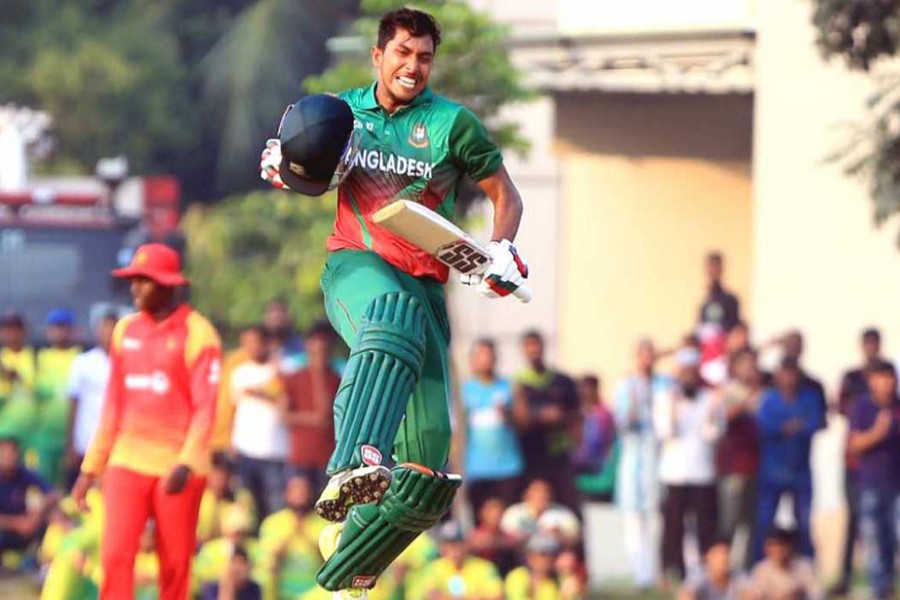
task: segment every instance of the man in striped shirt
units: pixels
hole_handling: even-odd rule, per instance
[[[221,343],[211,323],[188,305],[180,302],[177,288],[189,284],[182,275],[178,253],[160,243],[139,247],[130,266],[112,272],[117,277],[129,279],[137,313],[119,321],[114,331],[110,351],[110,375],[101,420],[82,465],[81,473],[72,493],[82,510],[87,510],[85,495],[101,474],[106,517],[101,543],[101,560],[104,576],[99,599],[133,598],[134,591],[133,567],[141,533],[149,517],[155,519],[160,567],[159,600],[183,600],[188,597],[190,564],[194,549],[199,506],[210,461],[209,440],[214,420],[221,365]]]

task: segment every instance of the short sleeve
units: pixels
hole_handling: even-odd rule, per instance
[[[495,174],[500,168],[502,164],[502,156],[499,150],[490,139],[484,126],[471,110],[463,107],[458,112],[451,128],[449,139],[450,153],[455,164],[471,178],[475,181],[480,181]]]
[[[84,355],[78,355],[73,361],[70,371],[67,384],[67,393],[70,398],[76,398],[80,399],[81,394],[82,376],[84,358]]]

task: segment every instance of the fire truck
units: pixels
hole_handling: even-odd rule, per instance
[[[129,262],[138,245],[151,241],[161,241],[183,250],[183,239],[178,232],[180,189],[176,179],[169,177],[139,177],[127,179],[115,186],[94,177],[33,180],[17,190],[0,190],[0,312],[15,310],[24,316],[30,327],[30,335],[34,341],[42,341],[44,316],[53,308],[66,307],[76,312],[81,335],[88,338],[96,321],[109,311],[121,314],[131,307],[128,284],[111,277],[110,271]]]

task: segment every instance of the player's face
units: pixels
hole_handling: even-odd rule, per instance
[[[409,103],[424,90],[430,77],[434,58],[434,42],[430,35],[414,37],[407,30],[398,28],[393,38],[386,45],[384,49],[372,47],[372,59],[378,74],[378,86],[395,104],[402,105]]]
[[[131,282],[131,291],[134,304],[137,309],[142,311],[153,312],[157,311],[164,307],[169,301],[172,295],[172,289],[160,285],[151,279],[144,277],[135,277]]]

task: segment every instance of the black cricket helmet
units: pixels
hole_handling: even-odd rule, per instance
[[[338,97],[327,94],[309,95],[287,107],[279,125],[278,136],[281,144],[282,160],[279,171],[283,182],[293,190],[308,196],[319,196],[338,185],[349,172],[354,151],[354,117],[349,105]]]

